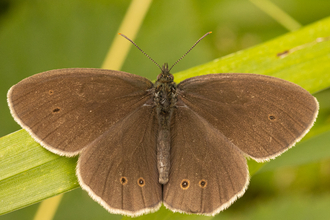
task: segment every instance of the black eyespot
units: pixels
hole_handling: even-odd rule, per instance
[[[56,107],[58,108],[53,109],[53,113],[58,113],[60,110],[60,108]]]
[[[140,178],[139,178],[137,182],[140,187],[143,187],[145,185],[145,181],[142,177]]]
[[[180,187],[184,190],[188,189],[190,185],[190,184],[189,180],[185,179],[183,179],[180,185]]]
[[[270,114],[268,117],[270,121],[276,121],[276,117],[274,115]]]
[[[199,186],[202,188],[206,188],[207,184],[206,180],[203,179],[199,181]]]
[[[49,95],[53,95],[54,93],[54,91],[53,90],[49,90]]]
[[[122,177],[120,178],[120,182],[122,185],[126,185],[127,183],[128,182],[126,177]]]

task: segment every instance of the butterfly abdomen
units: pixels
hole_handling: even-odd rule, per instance
[[[168,179],[170,167],[170,123],[172,114],[176,104],[176,85],[173,81],[173,77],[169,72],[163,71],[159,76],[155,86],[154,103],[156,107],[158,121],[159,125],[157,141],[157,165],[159,176],[159,183],[164,184],[168,183]]]

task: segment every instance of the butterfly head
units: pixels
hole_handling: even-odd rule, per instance
[[[170,70],[168,68],[168,64],[166,63],[164,63],[161,69],[162,72],[158,75],[157,80],[159,82],[165,83],[169,83],[173,82],[174,76],[169,72]]]

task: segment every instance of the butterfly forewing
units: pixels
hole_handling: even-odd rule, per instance
[[[145,78],[123,72],[108,70],[83,68],[85,69],[67,69],[53,70],[38,74],[23,80],[16,85],[12,87],[8,93],[8,100],[11,112],[17,122],[25,129],[29,131],[36,140],[48,149],[58,154],[70,156],[77,154],[81,149],[92,142],[106,131],[114,124],[119,121],[128,114],[151,99],[151,95],[148,90],[152,87],[152,83]]]
[[[234,201],[243,194],[248,183],[248,173],[246,160],[239,149],[226,139],[227,138],[204,119],[198,115],[187,106],[180,106],[175,111],[172,119],[171,134],[171,166],[170,170],[169,181],[164,187],[163,197],[165,206],[174,211],[212,215],[217,213],[226,208]]]
[[[150,106],[144,106],[139,108],[119,122],[93,142],[89,147],[83,150],[79,158],[77,173],[79,181],[83,188],[87,190],[92,197],[99,202],[112,213],[119,213],[133,216],[159,209],[162,199],[162,189],[161,185],[158,181],[158,177],[156,151],[156,142],[158,126],[155,114],[155,109]]]
[[[190,109],[206,120],[240,149],[246,154],[259,161],[265,160],[275,157],[290,147],[308,132],[316,118],[318,110],[318,104],[315,98],[302,88],[292,83],[272,77],[253,74],[212,74],[188,79],[180,83],[178,86],[179,99],[185,103]]]

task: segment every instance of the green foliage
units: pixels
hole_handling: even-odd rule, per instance
[[[127,3],[123,2],[112,3],[102,0],[96,2],[72,0],[56,4],[49,1],[37,1],[23,2],[8,14],[5,20],[1,20],[0,43],[0,57],[2,61],[10,60],[10,63],[0,63],[1,76],[0,87],[2,100],[0,104],[2,114],[0,131],[5,134],[18,128],[10,117],[4,94],[10,86],[29,75],[54,68],[73,67],[99,67],[113,36],[117,29]],[[299,31],[287,34],[270,41],[175,74],[175,79],[179,81],[193,76],[221,72],[240,72],[264,74],[285,79],[300,85],[315,95],[320,103],[319,117],[309,134],[293,148],[278,158],[264,165],[248,160],[251,175],[290,166],[302,165],[330,158],[330,89],[330,64],[329,60],[330,42],[327,38],[320,42],[316,42],[317,38],[330,36],[330,19],[328,18],[305,27]],[[59,157],[45,150],[32,139],[23,129],[0,139],[0,214],[7,213],[50,197],[79,187],[75,174],[76,158]],[[155,2],[149,16],[154,19],[147,19],[136,42],[156,60],[170,57],[169,63],[173,63],[199,37],[218,23],[209,22],[219,14],[220,6],[204,5],[197,1],[191,4],[186,1],[179,2],[177,7],[190,9],[180,13],[167,14],[174,8],[159,2]],[[214,29],[214,34],[200,44],[185,60],[180,62],[175,69],[184,69],[192,64],[200,64],[220,55],[214,47],[226,32],[217,34]],[[158,70],[137,51],[133,50],[124,68],[125,71],[136,73],[154,79]],[[136,219],[210,219],[211,217],[175,214],[162,207],[160,211]],[[90,200],[86,194],[80,195],[76,189],[73,193],[80,199],[74,204],[64,198],[61,210],[66,210],[56,215],[56,219],[64,219],[69,217],[61,213],[68,213],[76,206],[80,206],[80,201]],[[109,214],[96,203],[89,202],[89,212],[100,219],[113,218],[121,219],[121,216]],[[279,204],[275,201],[266,204],[267,214],[259,207],[255,214],[247,211],[247,216],[254,217],[266,216],[277,210]],[[189,17],[191,12],[198,12],[197,8],[202,8],[210,13],[200,16],[201,21],[208,25],[196,31],[196,17]],[[184,23],[179,23],[170,29],[177,34],[185,23],[187,32],[184,39],[176,34],[169,34],[167,38],[161,36],[168,32],[169,24],[186,19]],[[293,210],[301,210],[314,204],[306,202],[297,204]],[[229,210],[220,214],[221,219],[229,219],[231,214]],[[244,25],[253,27],[253,19],[245,18]],[[285,57],[281,58],[276,55],[287,50],[293,51]],[[143,36],[151,28],[155,28],[153,36]],[[325,196],[319,199],[323,204],[330,199]],[[77,217],[81,213],[75,213],[69,219],[82,219]],[[262,40],[274,37],[266,34],[261,36]],[[170,17],[170,22],[163,20],[159,23],[161,17]],[[263,22],[268,19],[261,16],[261,26],[266,26]],[[10,219],[9,215],[3,215],[0,219]],[[233,18],[242,19],[237,13]],[[286,205],[290,202],[298,201],[293,197]],[[223,16],[229,16],[229,12],[224,12]],[[278,34],[286,31],[277,29]],[[153,48],[162,43],[156,51]],[[168,42],[181,42],[176,45]],[[282,202],[288,201],[288,195]],[[319,201],[315,195],[313,201]],[[300,195],[296,198],[306,198]],[[241,34],[238,38],[245,38]],[[162,53],[167,49],[168,53]],[[81,210],[82,214],[87,210]]]

